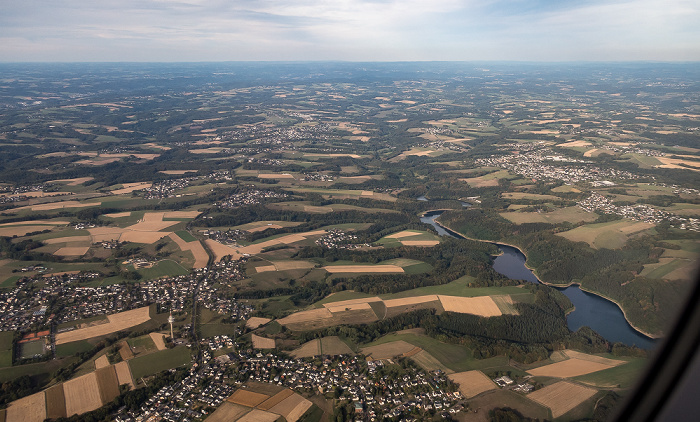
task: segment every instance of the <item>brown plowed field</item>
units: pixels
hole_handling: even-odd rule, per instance
[[[387,235],[386,238],[391,238],[400,239],[406,237],[421,235],[424,233],[413,232],[411,231],[402,231],[389,235]]]
[[[272,320],[268,318],[256,317],[250,317],[246,322],[246,327],[251,329],[255,329],[261,326],[266,324]]]
[[[204,241],[206,245],[213,254],[217,263],[225,256],[230,255],[236,260],[242,256],[237,249],[222,244],[211,239],[208,239]]]
[[[62,417],[67,417],[65,399],[63,388],[63,384],[57,384],[45,390],[46,398],[47,418],[56,419]]]
[[[438,245],[441,242],[438,240],[402,240],[400,241],[403,245],[408,246],[422,246],[429,247]]]
[[[149,335],[158,350],[164,350],[166,349],[166,345],[164,339],[167,335],[160,333],[150,333]]]
[[[239,405],[234,403],[229,402],[225,402],[220,406],[209,416],[206,419],[207,422],[231,422],[240,420],[242,416],[251,411],[251,408]]]
[[[402,273],[405,271],[401,267],[394,265],[336,265],[332,266],[326,266],[322,268],[330,273]]]
[[[330,312],[335,313],[347,311],[363,310],[372,309],[368,302],[362,302],[360,303],[346,304],[342,305],[330,306],[325,306]]]
[[[34,394],[12,402],[8,406],[6,414],[6,422],[42,422],[47,418],[46,409],[45,392],[40,392],[35,394]]]
[[[256,409],[252,409],[252,411],[240,418],[237,422],[273,422],[277,421],[280,417],[278,414],[271,413]]]
[[[275,340],[259,336],[258,336],[254,334],[251,335],[253,346],[254,348],[259,349],[271,349],[275,348]]]
[[[204,248],[201,243],[197,240],[189,242],[184,241],[181,237],[174,233],[170,233],[169,238],[175,242],[182,251],[190,251],[193,255],[195,259],[195,263],[193,264],[193,268],[197,269],[206,267],[208,262],[209,256]]]
[[[248,390],[242,389],[237,389],[226,401],[249,407],[255,407],[262,403],[270,398],[270,396],[265,394],[253,392]]]
[[[91,240],[89,236],[70,236],[68,237],[63,237],[43,240],[43,243],[48,244],[68,243],[72,243],[83,242],[90,243]]]
[[[282,415],[289,422],[296,422],[312,405],[312,403],[298,394],[293,394],[268,410],[271,412]]]
[[[107,323],[66,332],[56,334],[56,344],[58,345],[76,341],[89,339],[94,337],[106,335],[138,325],[150,320],[150,311],[148,306],[106,316],[110,322]]]
[[[118,380],[119,385],[128,384],[134,390],[135,386],[130,370],[128,363],[125,360],[114,365]]]
[[[258,405],[257,408],[261,410],[266,411],[278,404],[289,397],[295,394],[291,389],[285,389],[266,400]]]
[[[126,341],[125,340],[120,343],[119,344],[119,352],[122,359],[124,361],[128,360],[134,357],[134,355],[130,347]]]
[[[459,390],[466,398],[470,398],[489,390],[494,390],[498,388],[495,383],[480,371],[476,370],[464,372],[455,373],[448,376],[451,380],[459,385]]]
[[[473,314],[475,315],[488,317],[493,316],[500,316],[502,313],[494,301],[489,296],[475,297],[464,297],[448,296],[438,295],[445,311]]]
[[[54,255],[59,256],[83,256],[89,250],[89,246],[79,246],[75,247],[63,247],[54,252]]]
[[[597,390],[587,387],[582,386],[565,381],[561,381],[543,388],[527,395],[528,398],[550,409],[554,418],[561,416],[588,399],[597,393]]]
[[[95,366],[95,368],[98,369],[106,367],[108,367],[110,364],[106,354],[101,356],[94,360]]]
[[[267,225],[253,228],[245,230],[248,231],[250,233],[259,232],[257,231],[262,231],[266,230],[270,228],[276,229],[283,228],[282,226],[275,224],[270,224],[272,225]]]
[[[561,351],[565,354],[570,358],[573,358],[595,362],[610,366],[617,366],[626,362],[618,360],[587,354],[569,349]]]
[[[97,381],[99,386],[99,390],[102,404],[106,404],[110,402],[119,395],[119,384],[116,372],[114,366],[110,366],[96,370]]]
[[[400,306],[406,306],[415,304],[435,301],[439,300],[438,295],[425,295],[423,296],[418,296],[402,298],[394,299],[384,300],[384,303],[388,308]]]
[[[612,366],[605,365],[598,363],[574,358],[529,370],[528,372],[534,376],[543,376],[561,378],[568,378],[587,374],[611,368]]]
[[[297,312],[278,320],[280,324],[284,325],[307,322],[316,321],[320,321],[332,318],[333,314],[329,310],[325,308],[321,308]]]
[[[402,340],[399,340],[378,345],[366,347],[361,349],[363,354],[370,356],[374,359],[386,359],[402,355],[413,350],[415,346]]]
[[[327,303],[322,306],[327,308],[334,307],[341,307],[345,305],[353,305],[362,303],[377,302],[383,300],[380,298],[375,296],[375,297],[362,298],[345,300],[334,302]]]
[[[66,401],[66,412],[69,417],[75,414],[79,415],[86,412],[94,410],[102,406],[102,401],[100,395],[99,386],[96,373],[93,372],[68,381],[64,382],[64,393]]]
[[[320,354],[320,339],[314,339],[305,343],[298,348],[289,353],[294,357],[299,358],[312,357]]]

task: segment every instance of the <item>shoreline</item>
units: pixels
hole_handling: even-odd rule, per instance
[[[524,266],[531,271],[539,283],[553,288],[564,289],[576,285],[584,292],[598,296],[613,303],[621,310],[624,318],[631,327],[636,331],[652,340],[657,340],[663,338],[663,336],[651,334],[635,326],[629,319],[624,309],[618,301],[604,295],[604,294],[582,287],[580,283],[571,281],[567,284],[555,284],[542,281],[538,276],[535,269],[528,266],[526,260]],[[464,238],[469,240],[507,246],[517,249],[527,259],[526,253],[517,245],[501,242],[471,238],[435,220],[433,221],[442,228],[458,234]]]

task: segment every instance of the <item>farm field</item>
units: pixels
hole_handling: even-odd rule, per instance
[[[323,337],[319,339],[314,339],[302,345],[298,348],[291,352],[292,356],[299,358],[307,357],[311,357],[319,355],[331,355],[354,354],[351,348],[342,340],[336,336],[331,336],[329,337]]]
[[[63,386],[66,404],[66,414],[69,416],[76,414],[81,414],[101,407],[103,403],[100,394],[99,385],[97,375],[94,371],[90,373],[65,382]]]
[[[542,388],[527,395],[528,398],[550,409],[554,418],[560,417],[587,400],[597,393],[597,390],[566,381],[561,381],[556,383]]]
[[[259,349],[271,349],[275,348],[275,340],[273,339],[263,337],[252,334],[251,337],[254,348]]]
[[[477,370],[463,372],[450,374],[449,377],[451,380],[459,385],[460,392],[467,398],[471,398],[486,391],[498,389],[498,386],[482,372]]]
[[[45,392],[40,392],[35,394],[34,394],[12,402],[8,406],[6,413],[6,422],[43,422],[47,416],[46,409]]]
[[[599,218],[597,214],[587,212],[578,207],[568,207],[564,208],[559,208],[554,211],[541,213],[535,212],[508,212],[500,213],[501,216],[516,224],[533,223],[546,223],[557,224],[565,222],[577,223],[578,222],[592,222]]]
[[[183,251],[187,251],[191,252],[195,259],[193,268],[197,269],[206,267],[209,259],[209,255],[199,241],[186,231],[177,231],[179,232],[169,234],[169,236],[178,246]]]
[[[648,364],[648,360],[644,359],[633,359],[629,361],[617,366],[597,372],[575,377],[572,379],[578,382],[595,387],[604,388],[630,388],[636,385],[640,373],[645,369]]]
[[[384,343],[373,346],[368,346],[361,349],[361,352],[366,355],[371,357],[376,360],[382,359],[386,359],[402,355],[411,351],[417,346],[415,346],[402,340],[395,341]]]
[[[537,403],[518,393],[508,390],[497,389],[484,392],[468,401],[470,409],[476,409],[476,414],[473,419],[480,422],[489,422],[488,414],[489,410],[496,408],[501,408],[505,406],[516,409],[524,416],[534,419],[543,420],[550,420],[551,418],[549,409]]]
[[[608,222],[604,223],[588,224],[565,232],[557,233],[558,236],[561,236],[575,242],[585,242],[594,248],[605,248],[612,249],[621,248],[627,241],[632,236],[654,227],[654,224],[623,219],[623,220]]]
[[[0,368],[8,367],[12,366],[13,360],[13,344],[14,332],[10,331],[6,331],[4,332],[0,332]]]
[[[439,370],[447,374],[451,374],[455,372],[438,360],[428,352],[419,348],[418,349],[414,354],[412,350],[409,354],[408,354],[410,358],[422,368],[427,371],[434,371]]]
[[[237,421],[246,414],[251,411],[251,408],[235,404],[231,402],[225,401],[222,405],[217,408],[212,414],[207,417],[207,422],[228,422]]]
[[[57,384],[45,390],[46,406],[46,412],[47,418],[51,418],[56,419],[62,417],[67,417],[64,391],[63,384]]]
[[[145,355],[136,357],[128,361],[129,368],[133,379],[137,380],[144,377],[158,373],[162,371],[184,365],[189,363],[191,359],[189,349],[185,347],[174,347],[176,348],[159,351]]]
[[[150,307],[144,307],[132,310],[106,316],[109,322],[80,329],[56,334],[56,344],[59,345],[76,341],[84,340],[113,333],[122,330],[141,324],[150,320]]]
[[[266,324],[272,320],[270,318],[254,317],[250,317],[246,322],[246,327],[251,329],[255,329]]]

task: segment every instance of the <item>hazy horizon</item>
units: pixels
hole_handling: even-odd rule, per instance
[[[106,2],[28,0],[0,4],[0,62],[161,62],[310,61],[386,62],[407,61],[626,62],[632,61],[673,62],[694,62],[700,60],[700,3],[684,0],[662,2],[618,0],[578,2],[502,0],[483,1],[461,0],[438,0],[428,3],[415,0],[347,0],[330,2],[319,0],[284,0],[254,1],[154,0]]]

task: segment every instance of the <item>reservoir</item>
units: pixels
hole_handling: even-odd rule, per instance
[[[614,343],[619,342],[629,345],[635,345],[644,349],[650,349],[655,345],[655,341],[637,331],[627,322],[621,309],[614,303],[602,297],[582,291],[579,287],[574,285],[566,288],[556,288],[565,294],[575,306],[575,310],[567,316],[567,323],[570,330],[575,331],[582,326],[589,326],[607,340]],[[526,257],[516,248],[494,242],[503,254],[494,259],[493,269],[511,279],[522,280],[539,284],[538,278],[525,266]],[[465,238],[454,231],[442,227],[434,221],[443,211],[432,211],[425,214],[421,221],[434,227],[440,235],[461,238]]]

